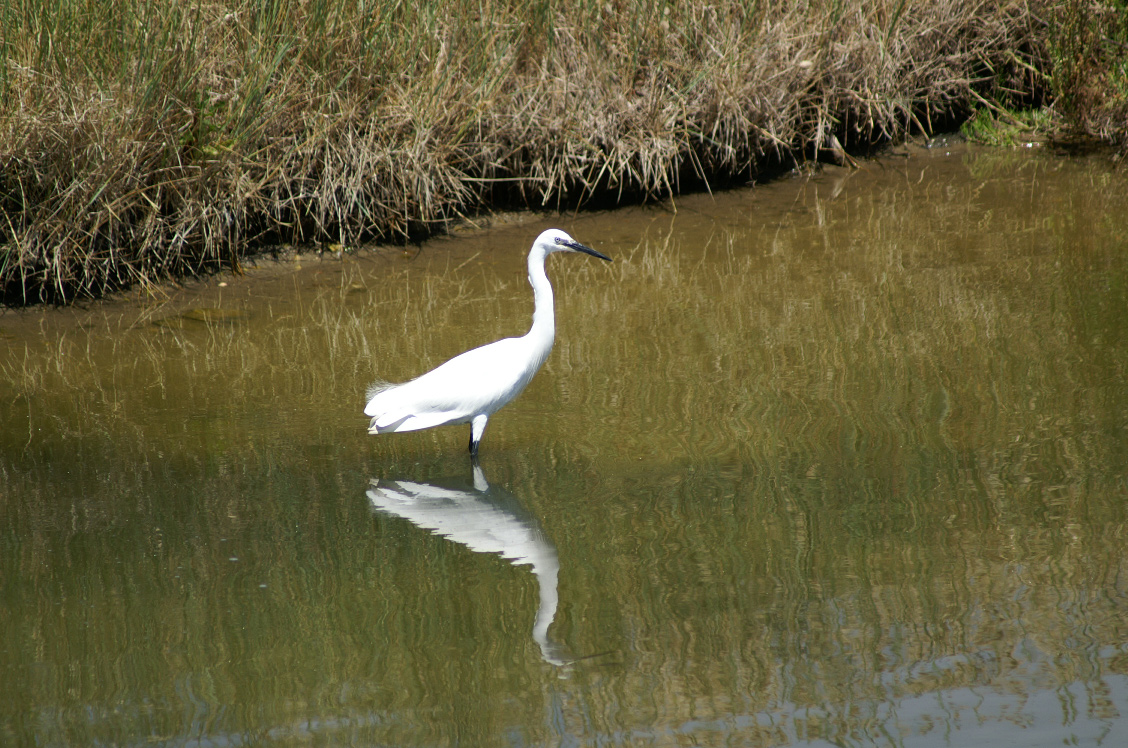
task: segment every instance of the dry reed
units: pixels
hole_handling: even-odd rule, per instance
[[[0,287],[5,304],[55,302],[224,266],[236,269],[247,254],[277,244],[314,241],[349,243],[426,233],[467,212],[501,204],[572,206],[594,200],[639,199],[756,177],[767,163],[817,157],[823,148],[888,141],[912,129],[929,130],[984,101],[996,102],[1037,90],[1047,69],[1042,2],[818,0],[802,3],[616,1],[556,3],[545,0],[397,3],[332,0],[143,3],[138,0],[11,0],[0,11]]]

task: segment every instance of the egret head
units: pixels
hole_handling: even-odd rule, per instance
[[[534,243],[534,247],[540,247],[546,255],[555,252],[578,252],[587,254],[611,262],[611,258],[576,241],[565,232],[558,229],[549,229],[541,233]]]

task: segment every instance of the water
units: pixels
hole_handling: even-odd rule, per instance
[[[954,148],[897,152],[856,172],[835,169],[731,193],[679,199],[673,206],[531,220],[433,242],[418,250],[303,259],[300,268],[213,279],[161,297],[0,316],[0,744],[20,745],[907,745],[1126,745],[1128,730],[1128,179],[1103,157]],[[525,395],[490,420],[477,475],[465,455],[468,426],[370,438],[360,409],[372,378],[405,379],[469,347],[527,330],[532,305],[523,259],[532,236],[552,224],[615,258],[614,264],[556,255],[548,263],[557,294],[558,346]]]

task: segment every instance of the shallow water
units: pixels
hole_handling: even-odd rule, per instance
[[[0,743],[50,745],[995,745],[1128,744],[1128,178],[1102,158],[952,147],[894,153],[855,172],[838,169],[654,208],[532,220],[432,242],[420,249],[301,260],[302,267],[194,284],[165,298],[0,315]],[[523,258],[532,236],[552,224],[615,258],[611,266],[582,256],[552,256],[558,327],[556,350],[524,396],[491,419],[476,474],[465,454],[468,426],[370,438],[360,408],[371,379],[404,380],[471,346],[526,331],[532,307]]]

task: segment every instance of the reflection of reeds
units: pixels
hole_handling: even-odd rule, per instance
[[[1081,683],[1091,709],[1107,704],[1099,674],[1122,674],[1123,600],[1115,582],[1125,567],[1122,537],[1128,520],[1122,499],[1126,449],[1108,412],[1125,413],[1122,325],[1125,305],[1124,266],[1100,239],[1074,241],[1073,231],[1125,210],[1120,189],[1091,194],[1082,168],[1074,175],[1085,206],[1061,199],[1045,161],[1000,164],[989,158],[973,162],[973,184],[927,179],[919,172],[871,177],[887,184],[877,201],[845,189],[828,201],[825,180],[812,180],[774,226],[761,218],[775,201],[752,199],[746,228],[697,218],[687,209],[647,235],[631,258],[631,286],[582,297],[591,315],[604,308],[603,295],[617,294],[617,334],[588,353],[589,360],[631,362],[607,378],[594,371],[572,386],[594,402],[579,419],[562,410],[562,433],[601,428],[581,421],[598,412],[625,466],[640,457],[639,468],[615,479],[611,495],[648,491],[645,517],[593,505],[590,523],[620,527],[621,567],[598,574],[636,592],[618,608],[622,630],[662,645],[639,653],[623,691],[647,695],[651,721],[674,725],[696,713],[731,714],[733,694],[755,694],[753,711],[802,703],[798,729],[834,742],[865,733],[885,718],[855,710],[978,686],[1024,697],[1038,684]],[[674,455],[707,469],[657,480],[650,472]],[[761,564],[747,569],[732,559],[751,555]],[[653,672],[677,672],[652,689]],[[712,261],[698,265],[702,245],[709,245]],[[1017,192],[1031,198],[1016,210],[1010,201]],[[1100,642],[1113,652],[1090,658]],[[1112,334],[1121,343],[1089,345]],[[655,599],[666,615],[655,624]]]
[[[925,3],[840,1],[790,4],[623,2],[611,3],[487,2],[357,3],[318,0],[290,3],[74,2],[63,5],[32,0],[0,10],[0,247],[0,292],[8,304],[59,299],[207,267],[237,266],[248,244],[303,240],[352,242],[363,236],[405,236],[489,202],[570,203],[595,195],[658,194],[676,190],[681,182],[753,173],[765,156],[809,152],[845,139],[882,140],[971,102],[971,90],[1012,84],[1006,72],[1032,69],[1018,58],[1040,59],[1030,7],[960,2]]]

